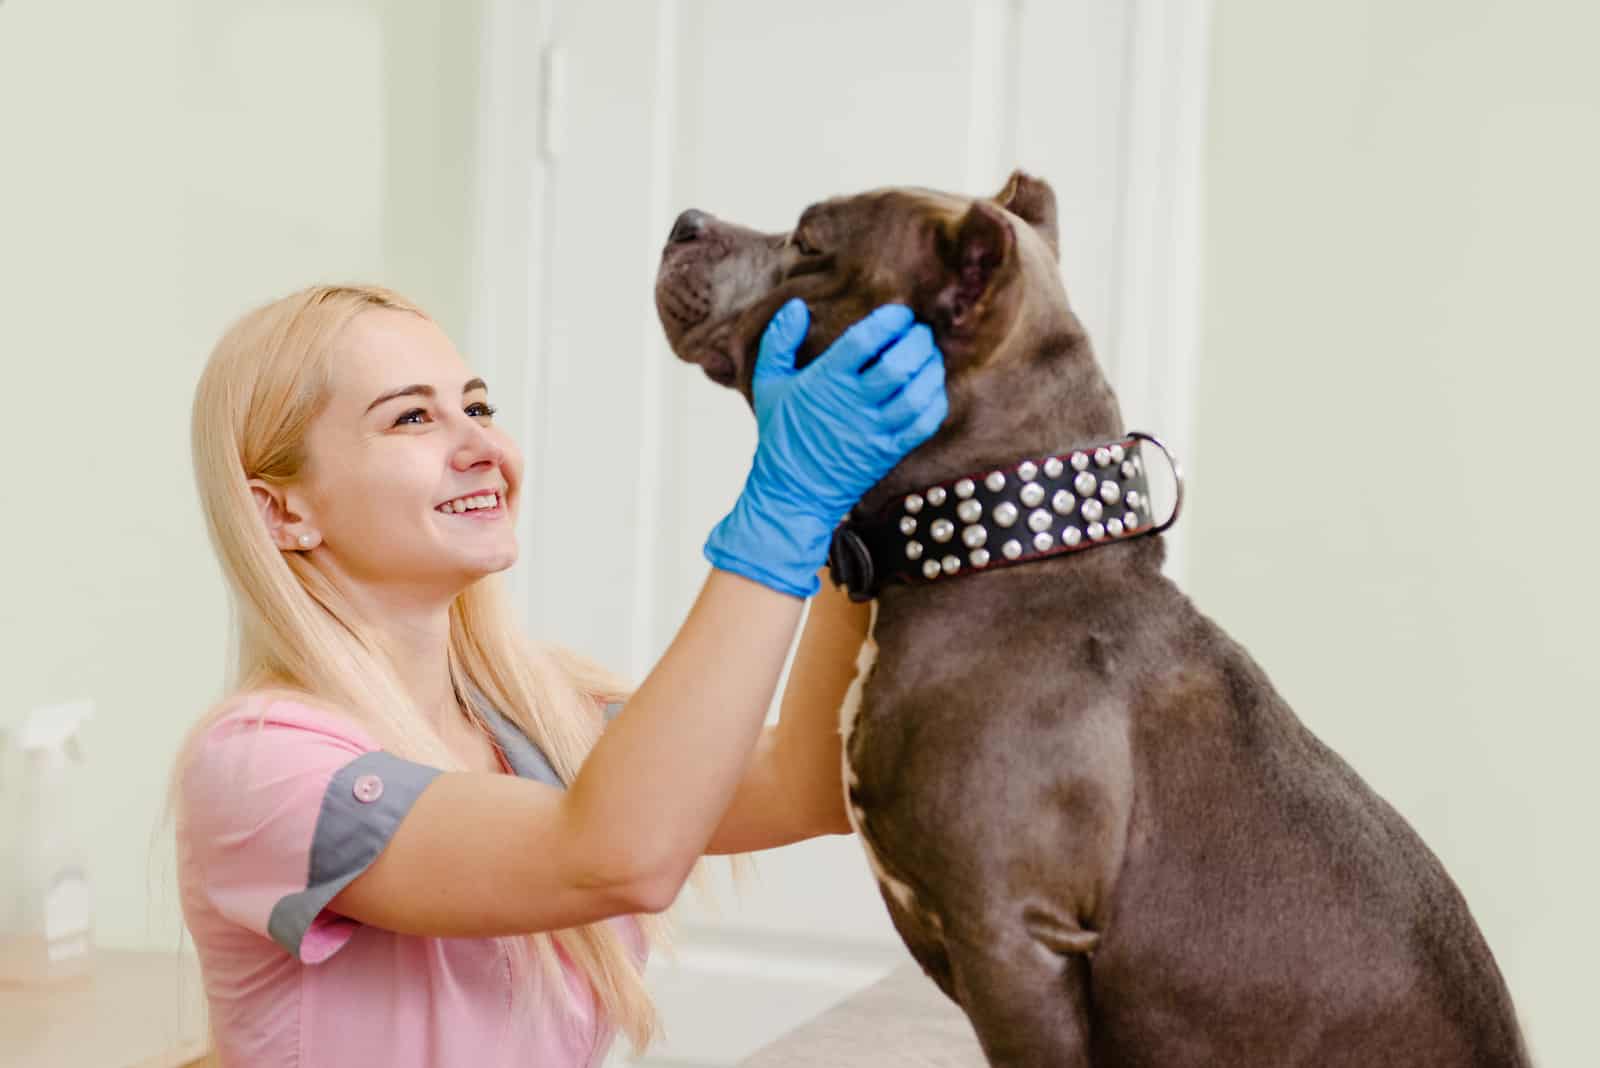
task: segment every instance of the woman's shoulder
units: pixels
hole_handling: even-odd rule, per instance
[[[382,747],[362,723],[335,703],[305,692],[285,689],[262,689],[234,693],[212,708],[189,744],[186,763],[215,763],[233,754],[258,753],[295,760],[319,751],[331,754],[343,753],[353,757]]]
[[[358,721],[333,704],[304,693],[277,689],[236,693],[213,707],[181,757],[183,792],[187,807],[208,805],[219,799],[239,801],[255,791],[275,792],[301,779],[313,786],[357,758],[382,747]]]

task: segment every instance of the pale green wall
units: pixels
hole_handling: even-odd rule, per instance
[[[370,279],[398,288],[430,310],[459,343],[466,316],[478,4],[441,1],[297,3],[203,0],[76,4],[11,0],[0,6],[0,351],[7,399],[0,434],[9,462],[9,514],[0,531],[6,564],[0,620],[0,716],[37,704],[88,696],[100,713],[86,734],[94,778],[82,795],[101,943],[175,947],[179,933],[167,833],[151,845],[167,764],[182,729],[219,693],[225,649],[226,603],[194,496],[188,446],[189,405],[199,371],[221,329],[249,307],[315,281]]]
[[[1205,198],[1204,311],[1188,585],[1199,604],[1249,647],[1299,714],[1413,822],[1459,882],[1497,954],[1544,1065],[1591,1064],[1597,883],[1595,762],[1600,751],[1600,656],[1594,647],[1600,562],[1590,547],[1600,514],[1589,486],[1600,366],[1593,316],[1600,231],[1600,139],[1596,135],[1600,4],[1467,0],[1219,0],[1215,20]]]

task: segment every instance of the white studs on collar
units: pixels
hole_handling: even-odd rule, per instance
[[[929,580],[987,567],[998,556],[1010,562],[1117,539],[1151,529],[1151,504],[1142,481],[1143,467],[1138,451],[1118,443],[1018,462],[1015,466],[967,476],[903,497],[903,513],[889,521],[905,539],[902,548],[910,570]],[[1005,533],[1017,527],[1024,528],[1015,537]],[[934,510],[923,522],[924,509]]]

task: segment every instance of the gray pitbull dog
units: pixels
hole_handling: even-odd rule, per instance
[[[857,685],[844,711],[845,773],[852,817],[872,860],[892,922],[923,969],[968,1015],[991,1064],[1035,1068],[1079,1066],[1516,1066],[1530,1063],[1506,986],[1459,890],[1407,822],[1301,723],[1251,657],[1160,573],[1165,546],[1145,528],[1136,536],[1036,561],[881,586]],[[919,189],[886,189],[811,205],[788,234],[758,233],[692,210],[679,217],[663,255],[655,300],[674,353],[749,399],[757,344],[770,315],[791,296],[806,299],[812,328],[796,360],[802,368],[853,322],[883,302],[903,302],[932,327],[946,359],[949,418],[864,497],[853,515],[874,515],[948,479],[1123,438],[1122,415],[1059,279],[1054,191],[1018,171],[996,197],[973,199]]]

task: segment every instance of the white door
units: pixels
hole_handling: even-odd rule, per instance
[[[1131,344],[1139,380],[1121,390],[1130,423],[1174,436],[1181,450],[1187,430],[1183,391],[1142,389],[1185,351],[1182,257],[1165,248],[1186,215],[1155,217],[1184,179],[1181,158],[1161,158],[1174,139],[1167,101],[1189,93],[1197,77],[1144,80],[1138,70],[1195,55],[1196,3],[1072,0],[1046,4],[998,0],[809,0],[547,0],[544,7],[505,2],[488,4],[484,94],[486,196],[475,342],[495,352],[485,360],[524,402],[513,427],[528,451],[527,546],[517,585],[535,632],[583,649],[642,678],[671,638],[708,570],[699,547],[740,490],[755,441],[743,402],[670,357],[652,308],[654,270],[672,218],[691,205],[758,228],[785,229],[811,200],[881,185],[912,184],[982,195],[997,191],[1015,165],[1048,179],[1058,192],[1067,287],[1112,373]],[[670,1035],[647,1064],[726,1065],[908,958],[894,935],[856,842],[837,838],[763,854],[740,890],[721,889],[719,911],[688,902],[679,908],[686,934],[678,963],[657,962],[652,973]],[[1129,170],[1149,159],[1166,171],[1131,184]]]

